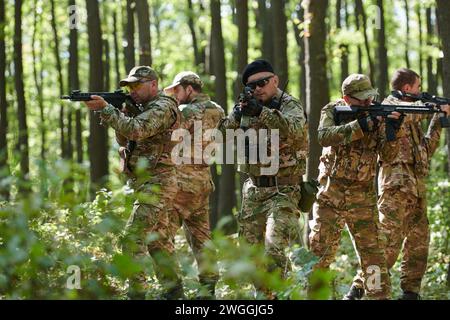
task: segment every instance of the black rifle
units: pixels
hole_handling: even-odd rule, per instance
[[[335,120],[338,125],[347,119],[356,119],[364,116],[368,114],[372,117],[376,117],[380,116],[386,118],[393,112],[398,112],[402,114],[424,114],[445,113],[440,109],[438,105],[432,104],[427,104],[423,106],[411,105],[384,105],[379,103],[375,103],[370,106],[335,106]],[[395,141],[396,131],[393,122],[386,120],[386,137],[388,141]],[[450,127],[449,121],[447,117],[440,117],[441,127]]]
[[[113,92],[82,92],[79,90],[73,90],[70,95],[65,95],[60,97],[61,99],[65,99],[73,101],[88,101],[92,100],[91,97],[93,95],[101,96],[106,102],[112,105],[117,109],[122,110],[123,104],[126,103],[127,110],[130,114],[134,116],[139,115],[140,111],[136,104],[128,93],[127,95],[123,90],[119,89]]]
[[[414,101],[421,101],[425,103],[432,103],[438,105],[438,106],[443,105],[449,105],[450,103],[450,98],[442,97],[430,94],[426,92],[422,92],[421,94],[417,95],[401,92],[403,91],[395,90],[397,91],[392,91],[392,95],[397,98],[400,99],[408,98]]]
[[[126,104],[127,114],[133,117],[141,113],[141,111],[137,105],[133,100],[129,94],[126,94],[123,90],[119,89],[113,92],[82,92],[79,90],[73,90],[70,95],[65,95],[60,97],[61,99],[65,99],[73,101],[90,101],[92,95],[100,96],[108,103],[121,111],[125,102]],[[136,147],[136,141],[129,140],[127,144],[125,155],[125,166],[131,171],[128,165],[128,161],[132,153]]]

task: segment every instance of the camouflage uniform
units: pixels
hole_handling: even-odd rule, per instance
[[[427,215],[425,179],[429,170],[429,161],[439,144],[441,128],[437,113],[432,117],[428,132],[425,136],[421,126],[421,120],[427,116],[418,114],[410,114],[405,117],[402,128],[406,134],[400,138],[400,150],[393,159],[380,161],[380,171],[378,179],[379,191],[378,205],[380,216],[381,228],[387,239],[386,258],[388,269],[392,268],[396,261],[404,240],[403,259],[401,266],[401,290],[417,293],[420,291],[421,281],[426,270],[429,241],[429,229]],[[399,100],[391,95],[382,102],[386,104],[412,104]]]
[[[118,141],[122,146],[128,141],[136,141],[136,146],[128,162],[130,170],[128,183],[135,191],[137,198],[126,228],[123,251],[139,257],[150,253],[155,263],[155,273],[165,289],[169,290],[180,284],[180,280],[177,275],[176,266],[170,257],[174,251],[174,238],[179,226],[179,222],[174,203],[178,188],[175,167],[171,160],[171,151],[173,147],[171,140],[172,131],[180,126],[180,117],[176,100],[160,93],[151,100],[141,106],[142,113],[131,118],[109,105],[100,112],[102,123],[109,125],[116,130]],[[138,291],[145,287],[145,275],[140,274],[137,280],[129,284]]]
[[[178,165],[177,167],[178,191],[175,198],[175,205],[183,222],[186,236],[194,254],[199,268],[199,277],[200,283],[206,285],[215,284],[218,279],[218,274],[216,266],[209,265],[204,261],[202,250],[205,244],[210,239],[209,210],[209,196],[214,188],[209,167],[203,160],[203,149],[210,143],[208,137],[202,137],[203,145],[197,145],[199,151],[196,155],[194,141],[192,141],[190,157],[183,157],[190,164]],[[215,128],[220,119],[224,116],[224,111],[220,106],[210,100],[209,95],[198,93],[196,97],[188,104],[180,105],[179,108],[183,116],[182,128],[188,130],[191,137],[200,136],[204,135],[204,130]],[[194,124],[197,121],[201,123],[201,127]],[[197,130],[200,132],[193,132]]]
[[[341,232],[346,224],[353,237],[352,240],[359,257],[359,262],[363,272],[361,276],[366,280],[374,271],[373,267],[379,268],[381,278],[380,289],[366,284],[365,288],[368,298],[388,298],[390,294],[390,281],[387,271],[384,253],[384,242],[380,236],[376,206],[376,196],[374,188],[374,181],[377,157],[388,160],[392,159],[398,149],[398,141],[386,142],[384,132],[384,122],[369,132],[364,132],[356,119],[347,119],[344,124],[336,125],[334,115],[334,107],[340,105],[345,105],[343,99],[325,106],[322,110],[318,133],[319,142],[324,148],[320,159],[319,190],[313,209],[313,219],[310,223],[311,231],[309,236],[311,251],[320,258],[315,269],[326,268],[333,262],[339,243]]]
[[[268,129],[268,147],[270,151],[270,130],[279,128],[279,169],[275,176],[279,184],[265,187],[255,185],[259,179],[264,178],[261,173],[262,164],[242,164],[238,166],[238,171],[248,174],[249,178],[243,185],[242,196],[242,207],[238,215],[239,233],[250,244],[264,244],[267,255],[273,259],[273,263],[267,267],[269,271],[277,269],[285,276],[290,267],[290,263],[284,252],[285,248],[291,243],[299,243],[300,237],[299,222],[300,212],[298,205],[300,198],[300,188],[299,184],[302,176],[305,172],[308,143],[308,133],[306,118],[303,108],[297,99],[285,93],[282,97],[280,110],[264,106],[259,117],[250,117],[249,128],[257,129]],[[235,117],[233,112],[227,118],[223,119],[219,125],[220,130],[239,128],[240,122]],[[275,98],[280,99],[282,93],[279,89]]]

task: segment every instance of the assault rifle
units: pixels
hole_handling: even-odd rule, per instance
[[[385,105],[378,103],[374,103],[370,106],[335,106],[335,120],[337,124],[341,124],[344,120],[352,118],[353,119],[366,116],[367,114],[374,118],[380,116],[386,119],[386,137],[388,141],[394,141],[396,136],[396,131],[395,124],[399,122],[389,118],[387,117],[393,112],[398,112],[402,114],[402,118],[406,114],[427,114],[442,113],[445,115],[440,118],[441,126],[444,127],[450,127],[450,123],[445,114],[437,104],[427,104],[423,106],[411,105]]]

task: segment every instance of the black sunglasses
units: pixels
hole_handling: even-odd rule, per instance
[[[255,90],[257,86],[258,87],[262,88],[265,86],[266,86],[269,81],[273,76],[274,75],[272,75],[252,82],[247,83],[246,86],[252,88],[250,89]]]

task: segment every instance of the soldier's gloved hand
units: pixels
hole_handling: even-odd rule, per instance
[[[388,117],[387,119],[386,117],[386,126],[391,126],[397,132],[399,131],[403,122],[404,117],[403,113],[398,119]]]
[[[233,109],[233,115],[236,121],[240,122],[242,115],[242,109],[240,105],[235,105]]]
[[[369,115],[369,116],[363,118],[359,118],[358,121],[359,124],[361,128],[364,132],[371,132],[375,130],[377,128],[379,121],[376,117],[373,117]]]
[[[242,107],[242,114],[248,116],[254,117],[258,117],[261,113],[262,109],[263,106],[257,102],[257,100],[253,98],[254,99],[250,99],[246,105]]]

